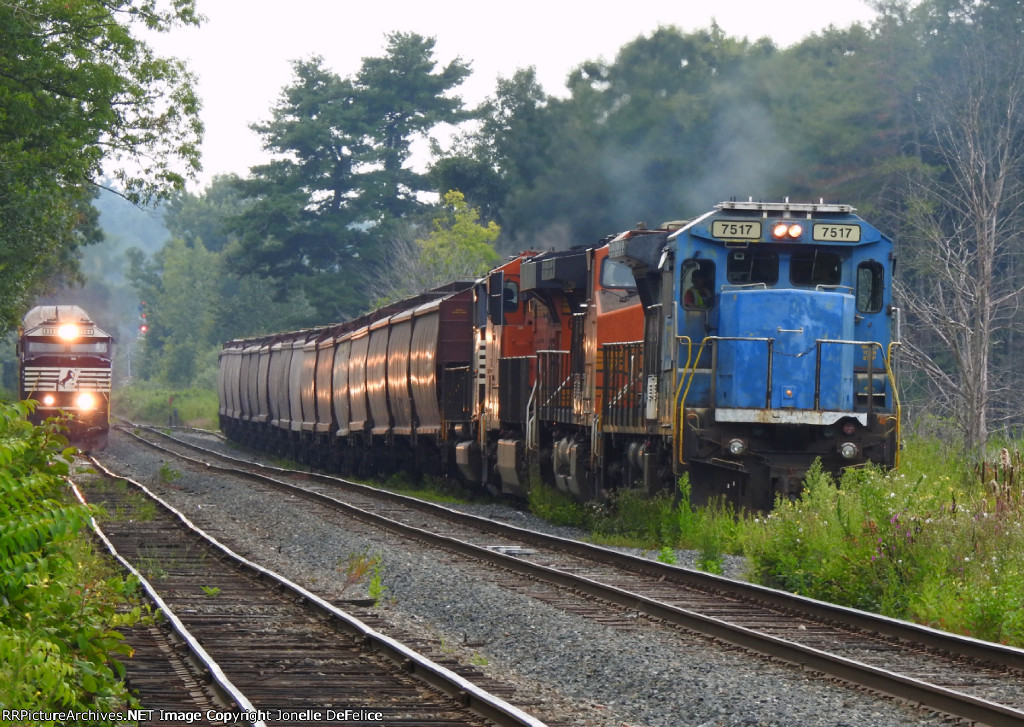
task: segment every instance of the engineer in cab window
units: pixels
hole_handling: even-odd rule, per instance
[[[712,293],[708,285],[707,276],[705,272],[699,268],[695,268],[691,274],[690,283],[690,287],[684,292],[683,303],[684,307],[689,308],[706,309],[711,307],[712,301]]]

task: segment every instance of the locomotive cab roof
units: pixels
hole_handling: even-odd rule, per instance
[[[111,336],[97,326],[85,310],[76,305],[46,305],[33,307],[24,315],[21,331],[22,337],[51,337],[59,335],[59,327],[67,325],[73,325],[78,327],[79,331],[77,335],[90,338],[107,338],[112,340]]]

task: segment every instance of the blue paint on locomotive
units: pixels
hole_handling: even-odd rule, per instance
[[[843,411],[862,409],[871,392],[880,410],[891,410],[894,400],[884,371],[892,319],[892,241],[851,211],[832,211],[827,216],[814,212],[814,219],[793,217],[806,228],[800,238],[781,242],[771,240],[769,219],[749,212],[738,209],[718,209],[694,221],[672,237],[675,263],[675,346],[665,346],[665,352],[674,350],[681,380],[688,384],[685,404],[689,407],[709,407]],[[712,294],[706,309],[686,305],[685,296],[697,268],[703,273]],[[815,240],[811,231],[814,224],[826,224],[826,230],[854,230],[854,241]],[[744,240],[722,239],[722,230],[732,231],[749,219],[757,231]],[[817,344],[817,340],[849,342]]]
[[[816,409],[847,412],[853,405],[853,349],[850,345],[817,343],[823,341],[850,340],[853,334],[854,300],[850,294],[792,289],[770,290],[725,290],[720,296],[718,359],[715,381],[715,406],[729,408]]]

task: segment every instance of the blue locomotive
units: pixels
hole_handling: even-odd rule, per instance
[[[794,496],[812,462],[819,457],[827,472],[871,462],[894,467],[898,454],[900,408],[893,372],[893,353],[899,337],[899,312],[892,302],[893,241],[855,214],[853,207],[837,204],[722,202],[714,210],[671,231],[625,233],[611,242],[610,257],[632,267],[645,303],[644,354],[652,436],[663,434],[644,445],[661,465],[661,475],[638,459],[638,473],[653,488],[664,473],[668,446],[673,473],[689,472],[696,501],[722,492],[742,506],[769,509],[777,496]]]

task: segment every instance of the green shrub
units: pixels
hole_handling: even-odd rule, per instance
[[[838,486],[818,468],[812,468],[798,501],[780,501],[767,517],[753,519],[745,532],[745,548],[757,581],[798,593],[997,642],[1024,646],[1024,500],[1022,459],[1004,450],[998,462],[970,471],[955,456],[930,442],[912,443],[900,471],[883,472],[875,469],[847,470]]]
[[[610,493],[606,507],[593,511],[593,529],[598,536],[626,538],[645,548],[659,548],[663,545],[674,545],[678,540],[678,526],[676,522],[675,507],[671,493],[664,492],[649,497],[642,490],[622,489]]]
[[[588,522],[588,515],[585,507],[567,495],[547,485],[536,474],[531,477],[527,497],[530,512],[554,524],[575,527],[586,527]]]
[[[133,591],[135,584],[110,573],[102,560],[93,555],[88,540],[78,536],[92,509],[69,500],[64,491],[62,477],[68,474],[70,450],[62,450],[67,441],[49,426],[33,427],[25,420],[28,404],[0,404],[0,704],[45,711],[59,709],[108,711],[132,703],[121,680],[125,671],[117,657],[131,652],[115,628],[136,623],[141,615],[138,607],[122,613],[125,600]]]

